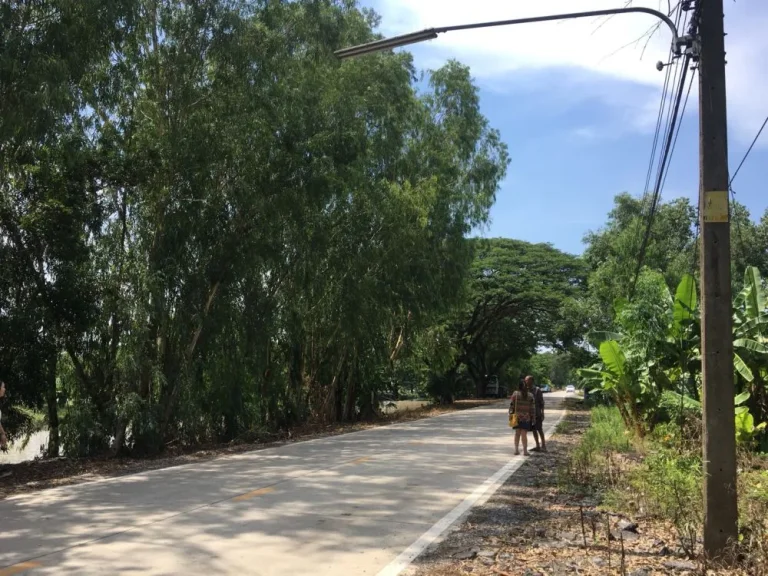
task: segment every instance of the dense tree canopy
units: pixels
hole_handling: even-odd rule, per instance
[[[623,382],[625,415],[635,421],[674,390],[697,402],[696,301],[683,313],[675,291],[695,274],[696,210],[685,198],[662,204],[657,211],[640,274],[636,268],[647,216],[642,200],[619,194],[603,228],[586,234],[583,258],[562,253],[551,246],[508,239],[468,239],[484,223],[509,165],[508,149],[480,111],[479,93],[468,68],[454,61],[427,73],[427,84],[420,84],[409,53],[386,53],[340,62],[333,50],[373,39],[378,16],[348,0],[207,0],[190,4],[165,0],[50,0],[6,3],[0,9],[0,378],[8,382],[10,410],[3,410],[8,430],[17,435],[44,413],[52,454],[84,455],[107,452],[152,453],[173,442],[184,445],[249,437],[311,421],[348,421],[375,415],[381,394],[426,393],[447,402],[459,395],[485,395],[489,376],[511,385],[524,371],[561,385],[605,349],[634,371],[616,375],[605,361],[590,376],[611,390]],[[751,390],[754,413],[768,414],[762,331],[764,311],[754,304],[760,272],[768,277],[768,213],[756,224],[742,205],[733,204],[733,262],[740,330],[742,388]]]
[[[559,251],[547,244],[532,244],[522,241],[500,238],[474,241],[475,257],[470,270],[463,302],[447,319],[446,326],[455,343],[456,350],[453,367],[435,385],[449,396],[462,389],[461,375],[464,371],[474,385],[473,393],[483,397],[489,377],[496,376],[510,383],[506,369],[519,366],[521,361],[528,359],[542,346],[568,348],[574,341],[569,326],[563,320],[563,311],[585,293],[587,269],[583,260]]]
[[[341,63],[331,55],[335,48],[372,39],[376,17],[348,1],[314,0],[245,3],[217,0],[186,5],[168,1],[79,2],[60,0],[46,3],[14,3],[3,7],[2,98],[0,230],[0,342],[2,373],[17,404],[47,408],[54,452],[62,412],[61,437],[68,454],[85,454],[105,450],[155,451],[171,440],[231,439],[247,432],[290,425],[308,419],[349,420],[377,409],[376,394],[389,382],[404,343],[432,325],[432,318],[456,304],[472,256],[465,234],[485,221],[508,163],[506,149],[479,111],[478,95],[467,68],[453,61],[429,74],[429,87],[418,94],[409,54],[385,54]]]

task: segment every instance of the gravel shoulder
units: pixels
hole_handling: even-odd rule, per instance
[[[650,519],[642,519],[639,526],[599,509],[597,500],[575,495],[560,484],[558,476],[567,463],[570,451],[576,446],[589,423],[589,412],[574,402],[568,402],[568,411],[556,434],[548,441],[549,454],[536,454],[526,461],[484,505],[474,508],[462,523],[418,558],[408,572],[412,576],[449,576],[469,574],[484,576],[546,576],[623,574],[633,576],[694,573],[697,567],[676,550],[674,534],[670,527]]]

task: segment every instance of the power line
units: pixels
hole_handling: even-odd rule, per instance
[[[767,116],[757,133],[751,144],[745,154],[738,166],[734,174],[731,178],[729,182],[729,186],[733,183],[740,170],[753,148],[755,144],[759,138],[763,130],[768,122],[768,116]]]
[[[768,116],[767,116],[750,145],[729,182],[729,189],[732,201],[731,212],[732,212],[736,202],[735,192],[731,185],[748,157],[768,122]],[[742,230],[740,218],[735,218],[736,227],[737,231],[738,243],[742,258],[746,258],[746,250]]]
[[[680,121],[678,124],[672,147],[670,154],[669,162],[671,162],[682,125],[682,121],[684,117],[687,104],[696,74],[697,68],[693,68],[691,77],[682,108]],[[664,189],[664,188],[669,171],[668,169],[663,180],[661,188]]]
[[[676,70],[674,78],[679,81],[674,105],[668,112],[668,120],[664,138],[665,145],[659,159],[656,182],[651,200],[645,231],[641,245],[636,269],[630,290],[630,300],[634,295],[637,281],[643,265],[655,215],[668,172],[667,167],[680,132],[679,124],[675,130],[679,117],[681,125],[682,121],[679,115],[681,101],[689,65],[693,56],[691,51],[686,51],[682,68],[678,78]],[[693,15],[688,22],[687,13],[690,3],[681,3],[675,26],[679,25],[681,12],[686,11],[686,18],[683,24],[683,28],[687,23],[689,35],[693,37],[697,32],[702,1],[698,0]],[[684,111],[692,87],[693,75],[685,99]]]
[[[690,60],[690,54],[686,54],[684,58],[684,63],[681,74],[669,127],[667,131],[665,145],[662,153],[654,191],[651,200],[651,204],[644,236],[640,249],[640,253],[635,273],[630,292],[630,298],[634,297],[634,292],[640,271],[643,265],[652,226],[660,196],[662,184],[673,141],[674,133],[683,96],[688,67]]]
[[[674,74],[672,74],[673,66],[668,63],[663,85],[652,146],[645,183],[643,189],[643,194],[640,203],[640,216],[642,217],[646,209],[646,204],[650,198],[650,188],[651,178],[656,161],[658,145],[660,140],[662,123],[665,111],[667,111],[666,129],[664,130],[665,136],[669,130],[669,125],[671,106],[667,110],[667,102],[671,101],[670,86],[670,79],[677,79],[679,68],[679,60],[675,58],[674,69]],[[675,22],[675,27],[678,29],[683,11],[681,2],[669,13],[676,11]],[[637,245],[640,241],[642,236],[642,224],[637,229],[636,239],[633,245]],[[674,59],[674,53],[671,47],[668,55],[669,60]],[[650,206],[648,212],[651,213]],[[632,290],[634,292],[634,282]]]

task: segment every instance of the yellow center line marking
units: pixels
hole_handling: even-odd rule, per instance
[[[351,464],[361,464],[371,459],[371,457],[361,457],[352,461]]]
[[[274,488],[270,487],[266,487],[249,492],[236,497],[233,500],[237,502],[241,501],[245,501],[253,498],[274,492]],[[0,576],[5,576],[1,574],[0,574]]]
[[[23,562],[8,567],[0,569],[0,576],[11,576],[23,572],[27,570],[41,567],[41,564],[37,562]]]

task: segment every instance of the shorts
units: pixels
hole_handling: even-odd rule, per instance
[[[541,432],[543,435],[543,419],[536,419],[532,426],[531,430],[534,431]]]
[[[519,430],[523,430],[528,431],[532,430],[532,423],[529,421],[520,421],[516,427],[513,429]]]

